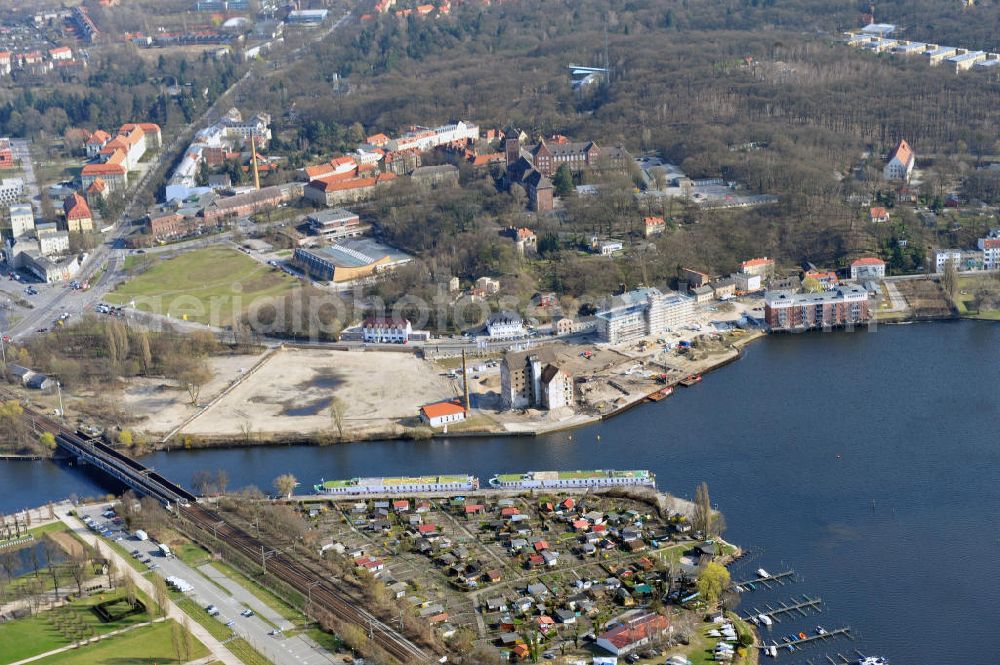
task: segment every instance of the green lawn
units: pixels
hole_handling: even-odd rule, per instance
[[[35,661],[40,665],[105,665],[109,663],[116,665],[146,665],[150,663],[168,664],[178,662],[171,635],[173,620],[135,629],[127,633],[90,645]],[[192,636],[192,647],[191,660],[202,658],[210,654],[208,649]]]
[[[80,626],[90,628],[93,636],[103,634],[149,620],[149,616],[145,613],[131,616],[111,623],[103,624],[89,608],[93,605],[123,594],[98,594],[63,607],[41,613],[28,618],[7,622],[0,624],[0,643],[3,647],[0,657],[0,664],[13,662],[68,645],[73,641],[59,627]]]
[[[219,326],[227,326],[259,299],[284,295],[292,290],[299,280],[258,262],[235,250],[221,247],[213,247],[190,251],[168,259],[155,260],[148,270],[121,285],[105,299],[110,303],[123,304],[135,300],[136,307],[141,310]]]

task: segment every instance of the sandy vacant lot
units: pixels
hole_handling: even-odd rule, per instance
[[[173,382],[160,378],[138,378],[131,381],[123,393],[124,407],[128,413],[145,416],[136,426],[138,430],[165,434],[196,413],[197,409],[189,403],[188,393]],[[199,397],[200,403],[208,403],[242,375],[241,370],[245,371],[253,367],[261,356],[253,355],[213,357],[210,362],[214,373],[214,378],[202,388]]]
[[[273,354],[259,370],[184,428],[184,432],[193,434],[242,436],[247,426],[255,433],[293,434],[336,430],[329,408],[335,395],[345,406],[345,431],[356,435],[372,432],[397,431],[396,419],[405,418],[415,425],[420,405],[456,396],[452,381],[441,375],[440,368],[409,353],[332,351],[317,349],[286,349]]]

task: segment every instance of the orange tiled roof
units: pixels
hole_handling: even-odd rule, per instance
[[[85,199],[77,193],[74,193],[64,201],[64,209],[67,220],[88,219],[92,217],[91,212]]]
[[[872,257],[863,257],[865,258],[860,258],[852,262],[852,266],[879,265],[885,265],[885,261],[878,258]]]
[[[119,164],[109,163],[100,164],[88,164],[84,166],[81,172],[82,176],[101,175],[125,175],[126,169]]]
[[[421,410],[427,418],[433,418],[459,414],[465,412],[464,406],[457,400],[451,400],[447,401],[422,406]]]
[[[913,151],[905,139],[900,141],[900,142],[890,155],[888,161],[892,161],[894,158],[898,158],[903,164],[908,164],[914,157]]]

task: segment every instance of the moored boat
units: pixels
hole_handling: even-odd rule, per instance
[[[494,488],[515,490],[541,488],[591,488],[621,486],[643,486],[655,488],[655,475],[647,470],[578,470],[576,471],[530,471],[525,473],[497,474],[490,479],[489,484]]]

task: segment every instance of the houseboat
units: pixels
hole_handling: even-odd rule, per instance
[[[562,489],[577,488],[593,488],[619,486],[643,486],[655,488],[655,475],[647,470],[597,470],[581,471],[533,471],[524,473],[504,474],[497,474],[488,482],[492,488],[517,490],[540,488]]]
[[[371,477],[324,481],[314,487],[315,491],[320,494],[336,495],[391,494],[429,492],[465,492],[477,490],[479,486],[479,479],[471,475],[432,475],[430,476],[404,477]]]

